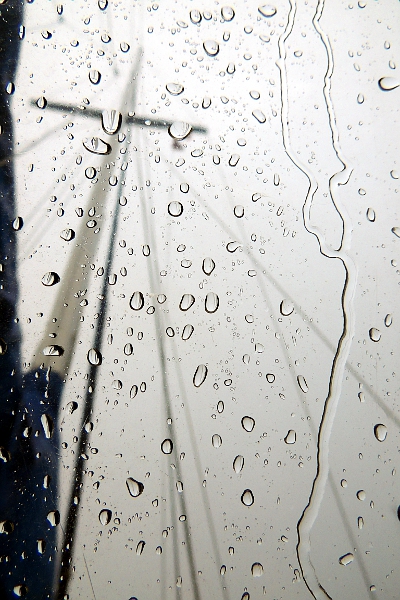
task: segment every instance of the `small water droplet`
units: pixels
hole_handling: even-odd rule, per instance
[[[189,135],[192,130],[192,126],[188,123],[179,121],[173,123],[168,127],[168,132],[171,137],[177,140],[183,140]]]
[[[101,525],[105,526],[110,522],[112,517],[112,513],[111,510],[107,509],[104,509],[100,511],[99,516],[99,520],[101,524]]]
[[[136,549],[136,553],[137,555],[141,555],[144,549],[145,543],[142,539],[137,545]]]
[[[203,364],[200,364],[197,368],[194,374],[193,379],[193,383],[195,387],[200,387],[203,383],[205,380],[207,376],[208,370],[207,366]]]
[[[184,326],[182,333],[182,338],[184,341],[188,340],[191,336],[194,330],[194,327],[190,324],[188,324]]]
[[[47,101],[45,97],[43,96],[40,96],[36,102],[36,105],[41,109],[45,109],[47,105]]]
[[[379,78],[378,84],[381,90],[385,91],[389,91],[393,90],[399,86],[400,82],[396,79],[392,77],[384,77],[380,79]]]
[[[212,437],[212,446],[217,449],[218,448],[222,445],[222,439],[220,435],[216,434],[215,433]]]
[[[43,285],[48,287],[52,286],[56,284],[60,281],[60,278],[58,274],[54,272],[48,272],[43,275],[41,281]]]
[[[302,375],[298,375],[300,376],[297,376],[297,381],[300,388],[303,392],[303,393],[307,393],[308,391],[308,387],[307,383],[305,379]]]
[[[180,95],[184,90],[184,86],[183,85],[179,83],[175,83],[171,82],[166,84],[166,88],[169,93],[174,96]]]
[[[60,238],[64,240],[65,241],[70,241],[74,239],[75,238],[75,234],[74,230],[70,229],[63,229],[60,234]]]
[[[347,553],[339,558],[339,564],[346,566],[352,562],[353,562],[354,558],[354,555],[351,553]]]
[[[211,292],[206,295],[205,302],[205,309],[207,313],[212,313],[216,312],[219,306],[219,299],[218,295],[213,292]]]
[[[93,167],[89,167],[85,169],[85,176],[89,179],[93,179],[96,175],[96,169]]]
[[[262,124],[266,122],[266,118],[264,113],[261,110],[257,109],[253,111],[252,110],[252,114],[259,123]]]
[[[374,434],[377,440],[381,442],[385,441],[385,440],[387,436],[387,427],[382,424],[378,424],[374,426]]]
[[[138,387],[137,385],[133,385],[130,390],[130,399],[134,399],[136,396],[138,392]]]
[[[251,570],[253,577],[261,577],[263,573],[263,566],[259,563],[254,563],[251,568]]]
[[[357,498],[361,501],[365,501],[366,497],[366,492],[363,490],[358,490],[356,494]]]
[[[236,251],[241,245],[240,243],[235,241],[231,241],[230,243],[229,241],[226,247],[227,250],[232,253]]]
[[[185,183],[181,183],[180,186],[180,191],[183,193],[188,193],[189,189],[189,184]]]
[[[373,327],[369,331],[369,335],[370,339],[374,342],[379,342],[381,338],[381,334],[379,330],[378,329]]]
[[[400,227],[393,227],[391,230],[394,235],[396,235],[396,237],[400,238]]]
[[[270,5],[262,5],[258,7],[258,12],[263,16],[267,18],[271,18],[272,17],[277,13],[277,9],[274,6]]]
[[[244,207],[241,205],[236,205],[234,208],[234,215],[238,218],[242,218],[244,215]]]
[[[249,416],[245,416],[241,419],[241,423],[244,430],[248,432],[252,432],[254,428],[255,424],[255,420],[251,417]]]
[[[286,444],[294,444],[296,441],[296,432],[293,430],[289,430],[284,440]]]
[[[93,69],[89,71],[89,79],[91,83],[95,85],[99,84],[99,83],[101,79],[101,73],[97,70]]]
[[[55,345],[49,345],[51,346],[46,346],[43,350],[43,355],[48,356],[61,356],[64,354],[64,350],[61,346]]]
[[[202,107],[205,109],[209,108],[211,104],[211,98],[207,96],[205,96],[202,101]]]
[[[8,95],[12,95],[15,91],[15,84],[13,82],[9,82],[6,86],[5,90]]]
[[[240,473],[242,470],[244,466],[244,457],[240,455],[237,455],[234,460],[233,463],[233,469],[235,472],[236,473]]]
[[[22,229],[23,225],[23,221],[22,217],[19,216],[15,218],[12,223],[12,226],[15,231],[18,231]]]
[[[130,49],[130,45],[126,42],[121,42],[120,44],[120,48],[123,53],[127,53]]]
[[[216,41],[212,40],[208,40],[204,42],[203,43],[203,47],[207,55],[212,57],[216,56],[219,52],[219,45]]]
[[[250,489],[246,489],[243,493],[241,497],[241,502],[246,506],[251,506],[254,502],[254,496],[251,490]]]
[[[96,137],[92,137],[84,140],[83,145],[89,152],[100,155],[109,155],[112,149],[110,144],[106,143],[105,141],[100,138]]]
[[[183,259],[181,262],[181,266],[184,268],[190,268],[192,265],[192,261],[191,261],[187,259]]]
[[[376,218],[376,214],[373,208],[368,208],[366,214],[367,218],[370,222],[374,222]]]
[[[120,128],[122,121],[122,116],[120,112],[115,110],[104,110],[102,113],[102,127],[105,133],[112,135],[118,132]]]
[[[195,9],[194,9],[192,10],[191,10],[189,15],[191,20],[193,24],[197,24],[201,22],[202,18],[202,16],[199,10]]]
[[[189,310],[193,304],[194,304],[195,300],[194,296],[190,294],[184,294],[181,299],[179,306],[180,310],[185,311]]]
[[[164,454],[171,454],[173,449],[173,444],[172,440],[167,438],[167,439],[164,440],[161,445],[161,449]]]
[[[52,510],[54,511],[50,511],[47,515],[47,519],[52,527],[56,527],[60,522],[60,515],[58,510]]]
[[[233,167],[234,167],[238,164],[240,157],[238,154],[232,154],[229,160],[229,165]]]
[[[126,480],[126,484],[130,495],[133,497],[137,497],[141,495],[144,490],[144,484],[136,480],[129,476]]]
[[[359,104],[363,104],[364,102],[364,95],[360,93],[357,97],[357,101]]]
[[[251,98],[255,100],[258,100],[260,97],[260,93],[256,90],[251,90],[249,93]]]
[[[51,439],[53,435],[54,427],[53,421],[51,417],[47,414],[43,414],[41,417],[41,421],[43,429],[46,439]]]
[[[229,6],[225,6],[221,8],[221,15],[224,20],[228,22],[232,20],[233,20],[234,16],[235,16],[235,12],[233,8]]]
[[[180,202],[176,201],[174,201],[169,203],[168,208],[168,212],[171,216],[175,217],[179,217],[183,212],[183,206]]]
[[[219,401],[217,405],[217,412],[220,414],[222,414],[224,410],[224,403],[223,401]]]
[[[205,274],[209,276],[214,271],[215,267],[215,263],[213,259],[208,257],[203,260],[202,269]]]
[[[271,373],[268,373],[266,376],[267,381],[271,384],[274,383],[275,379],[275,375]]]
[[[130,300],[130,305],[131,309],[136,310],[134,311],[140,310],[143,308],[144,304],[144,297],[141,291],[135,291],[132,296]]]
[[[96,349],[95,348],[91,348],[88,352],[87,357],[88,362],[93,366],[97,366],[101,365],[102,361],[102,356],[100,352]]]
[[[387,314],[385,318],[384,323],[386,327],[390,327],[391,326],[393,321],[392,316],[391,314]]]
[[[283,317],[284,316],[288,316],[292,314],[294,310],[294,306],[292,302],[288,300],[284,299],[280,304],[280,311]]]

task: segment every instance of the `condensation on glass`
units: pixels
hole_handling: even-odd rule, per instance
[[[398,325],[397,316],[400,254],[399,175],[399,2],[281,1],[264,5],[244,0],[236,3],[69,1],[64,4],[0,0],[0,62],[2,107],[0,111],[0,378],[1,400],[0,594],[2,598],[125,600],[251,600],[398,599],[400,538]]]

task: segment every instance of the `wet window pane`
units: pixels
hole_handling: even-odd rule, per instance
[[[0,0],[0,375],[0,598],[54,599],[201,600],[398,598],[399,498],[398,465],[399,427],[397,358],[399,333],[396,315],[399,283],[400,219],[398,208],[399,5],[394,2],[280,2],[263,5],[243,0],[234,5],[104,0],[58,4],[36,1]]]

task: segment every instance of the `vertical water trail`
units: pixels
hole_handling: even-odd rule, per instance
[[[329,181],[330,198],[343,222],[343,230],[341,243],[338,250],[329,247],[322,233],[316,226],[311,224],[310,212],[314,196],[319,186],[313,174],[297,157],[291,147],[288,123],[288,89],[286,67],[286,50],[285,43],[293,28],[296,11],[296,0],[289,0],[290,6],[286,27],[278,42],[279,56],[277,63],[280,72],[281,90],[281,115],[283,142],[286,153],[293,163],[308,179],[309,185],[303,208],[303,220],[305,229],[316,237],[321,253],[328,258],[335,258],[341,261],[345,270],[345,281],[342,293],[343,330],[337,346],[331,370],[328,394],[325,403],[318,434],[317,451],[317,468],[308,502],[298,523],[298,538],[297,551],[299,563],[305,583],[316,600],[332,599],[320,582],[311,559],[311,532],[321,506],[329,476],[329,444],[335,417],[340,398],[344,372],[355,328],[355,317],[353,303],[357,278],[357,269],[355,264],[347,253],[351,243],[351,227],[347,213],[337,194],[338,186],[346,184],[351,174],[351,168],[344,158],[339,145],[339,139],[330,92],[331,79],[334,66],[332,52],[328,37],[320,28],[319,23],[324,7],[324,0],[319,0],[313,20],[313,24],[326,50],[328,62],[323,89],[334,151],[343,168],[332,176]]]

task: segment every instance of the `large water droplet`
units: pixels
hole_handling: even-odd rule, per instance
[[[115,110],[104,110],[102,113],[102,127],[105,133],[112,135],[118,132],[120,128],[122,121],[122,116],[120,112]]]
[[[44,286],[52,286],[56,284],[60,281],[60,279],[57,273],[53,272],[48,272],[42,277],[41,281]]]
[[[204,364],[200,364],[197,368],[193,377],[193,383],[195,387],[200,387],[207,377],[208,369]]]
[[[378,84],[381,90],[386,91],[390,91],[398,87],[400,84],[399,80],[396,79],[392,77],[384,77],[380,79],[379,78]]]
[[[166,84],[166,88],[169,93],[174,96],[180,95],[184,90],[184,86],[179,83],[175,83],[171,82]]]
[[[206,295],[205,302],[205,309],[207,313],[215,313],[219,306],[219,299],[218,295],[213,292],[211,292]]]
[[[259,123],[262,124],[266,122],[266,118],[264,113],[261,110],[257,109],[253,111],[252,110],[252,114]]]
[[[339,564],[346,566],[352,562],[353,562],[354,558],[354,555],[351,553],[347,553],[339,558]]]
[[[179,217],[183,212],[183,206],[180,202],[176,201],[174,201],[169,203],[168,208],[168,212],[171,216],[175,217]]]
[[[164,440],[161,445],[161,449],[164,454],[171,454],[173,449],[173,444],[172,440],[167,438],[167,439]]]
[[[374,342],[379,342],[381,338],[381,334],[379,330],[378,329],[373,327],[369,331],[369,335],[370,339]]]
[[[203,43],[203,47],[205,51],[209,56],[213,57],[217,55],[219,51],[219,45],[216,41],[212,40],[208,40],[204,42]]]
[[[60,514],[58,510],[53,510],[55,511],[50,511],[47,515],[47,519],[52,527],[53,527],[57,526],[60,522]]]
[[[387,427],[383,424],[378,424],[374,426],[374,434],[377,440],[381,442],[385,441],[385,440],[387,436]]]
[[[83,141],[83,145],[89,152],[100,155],[106,155],[110,154],[111,150],[112,150],[111,145],[107,143],[100,138],[96,137],[92,137],[87,139]]]
[[[254,429],[255,424],[255,420],[252,417],[248,416],[244,416],[241,420],[241,422],[242,426],[245,431],[250,432]]]
[[[100,352],[96,349],[95,348],[91,348],[88,352],[87,357],[88,362],[93,366],[97,366],[101,365],[102,361],[102,356]]]
[[[270,5],[263,5],[258,7],[258,12],[263,16],[267,18],[271,18],[272,17],[277,13],[277,9],[274,6]]]
[[[51,346],[46,346],[43,350],[43,354],[46,356],[61,356],[64,354],[64,350],[61,346],[55,345],[49,345]]]
[[[181,299],[179,306],[180,310],[185,311],[189,310],[193,304],[194,304],[195,300],[194,296],[190,294],[184,294]]]
[[[225,6],[221,8],[221,15],[224,20],[228,22],[232,20],[233,20],[234,16],[235,16],[235,12],[233,8],[229,6]]]
[[[130,495],[133,497],[137,497],[141,495],[144,490],[144,484],[136,480],[129,476],[126,480],[126,484]]]
[[[112,513],[111,510],[107,509],[104,509],[100,511],[99,516],[99,520],[101,524],[101,525],[105,526],[110,522],[112,517]]]
[[[218,448],[222,445],[222,439],[220,435],[216,434],[215,433],[212,437],[212,443],[213,447],[217,449]]]
[[[241,497],[241,499],[242,503],[246,506],[251,506],[254,502],[254,496],[251,490],[250,489],[246,489],[243,493]]]
[[[189,135],[192,130],[192,126],[186,122],[178,121],[171,124],[168,130],[169,135],[173,138],[177,140],[183,140]]]
[[[288,316],[292,314],[294,310],[294,306],[292,302],[288,300],[284,299],[280,304],[280,311],[283,317],[284,316]]]
[[[289,430],[284,440],[286,444],[294,444],[296,441],[296,432],[293,430]]]
[[[131,309],[136,310],[134,311],[140,310],[143,308],[144,304],[144,297],[141,291],[135,291],[132,296],[130,300],[130,305]]]
[[[308,387],[307,383],[305,379],[302,375],[298,375],[300,376],[297,376],[297,381],[300,388],[304,393],[307,393],[308,391]]]
[[[194,327],[190,324],[188,324],[184,326],[182,333],[182,339],[186,341],[187,340],[190,338],[194,330]]]
[[[236,456],[233,462],[233,468],[236,473],[240,473],[242,470],[244,466],[244,457],[240,455]]]
[[[259,563],[254,563],[251,568],[251,570],[253,577],[261,577],[263,573],[263,566]]]
[[[29,590],[29,588],[24,584],[18,584],[13,587],[13,592],[15,596],[19,597],[23,597],[27,595]]]

